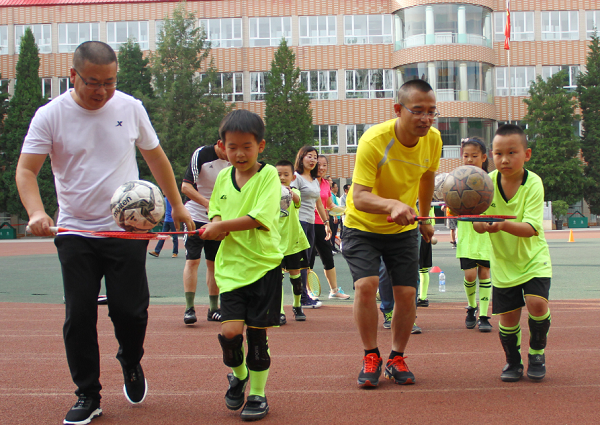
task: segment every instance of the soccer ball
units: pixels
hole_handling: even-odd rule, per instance
[[[443,199],[446,205],[455,215],[477,215],[486,211],[492,202],[494,191],[493,183],[487,172],[478,167],[467,165],[457,168],[446,177],[441,189]]]
[[[113,217],[115,221],[119,226],[127,231],[136,232],[145,232],[153,228],[160,222],[164,215],[165,211],[165,202],[162,194],[159,188],[155,185],[147,181],[139,180],[134,180],[123,184],[115,191],[112,197],[110,206]]]
[[[433,197],[433,201],[442,202],[443,200],[441,189],[444,182],[449,173],[440,173],[435,176],[435,184]]]
[[[286,187],[282,185],[281,188],[281,194],[280,209],[283,210],[287,211],[290,205],[292,200],[291,191]]]

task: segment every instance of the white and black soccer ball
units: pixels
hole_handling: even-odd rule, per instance
[[[282,185],[281,188],[281,195],[280,208],[281,210],[285,210],[287,211],[292,201],[292,197],[290,189]]]
[[[433,200],[433,201],[442,202],[444,201],[442,193],[442,187],[446,178],[449,174],[450,173],[440,173],[435,176],[435,178]]]
[[[113,217],[115,221],[119,226],[127,231],[136,232],[145,232],[155,227],[163,218],[165,211],[165,203],[164,198],[159,188],[155,185],[147,181],[139,180],[134,180],[123,184],[115,191],[112,197],[110,206]]]

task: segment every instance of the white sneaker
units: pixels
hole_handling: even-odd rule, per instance
[[[345,294],[343,290],[339,287],[334,291],[330,291],[329,298],[332,299],[341,299],[346,300],[350,298],[350,295]]]

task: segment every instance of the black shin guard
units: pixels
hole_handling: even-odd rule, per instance
[[[268,351],[268,347],[266,329],[249,328],[248,327],[246,334],[247,336],[248,352],[246,359],[246,363],[249,369],[249,370],[258,372],[268,370],[270,366],[271,359]]]
[[[518,344],[518,336],[515,334],[503,334],[502,331],[499,334],[501,343],[505,353],[507,363],[512,365],[516,365],[521,364],[520,344]]]
[[[230,339],[226,338],[219,334],[218,339],[222,348],[223,352],[223,361],[225,365],[232,368],[240,366],[243,362],[244,358],[243,353],[243,337],[241,334],[234,337]]]
[[[290,278],[291,283],[293,291],[293,294],[297,296],[302,294],[302,280],[300,275],[299,277],[295,278]]]
[[[551,323],[550,316],[542,321],[537,321],[529,317],[528,321],[530,332],[530,339],[529,343],[531,349],[536,350],[541,350],[545,349],[547,341],[547,336]]]

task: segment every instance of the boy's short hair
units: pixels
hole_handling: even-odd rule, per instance
[[[257,114],[247,110],[239,109],[240,110],[235,110],[227,114],[220,123],[219,131],[219,135],[224,144],[226,140],[225,136],[227,132],[234,132],[249,133],[253,134],[258,144],[263,140],[264,140],[265,126],[261,117]]]
[[[423,80],[419,79],[415,79],[405,82],[398,90],[398,102],[404,103],[408,101],[408,97],[410,92],[414,90],[421,91],[419,92],[427,93],[433,90],[430,84]]]
[[[495,133],[495,136],[505,136],[518,135],[522,142],[524,149],[528,149],[528,144],[526,135],[522,128],[516,125],[512,124],[506,124],[499,126]]]
[[[290,167],[293,175],[294,171],[294,165],[291,161],[285,160],[279,160],[275,165],[275,167],[283,166],[286,167]]]
[[[109,65],[117,61],[117,57],[115,51],[106,43],[99,41],[87,41],[80,44],[76,49],[73,56],[73,68],[80,71],[84,66],[85,61],[88,61],[93,64],[98,65]]]

